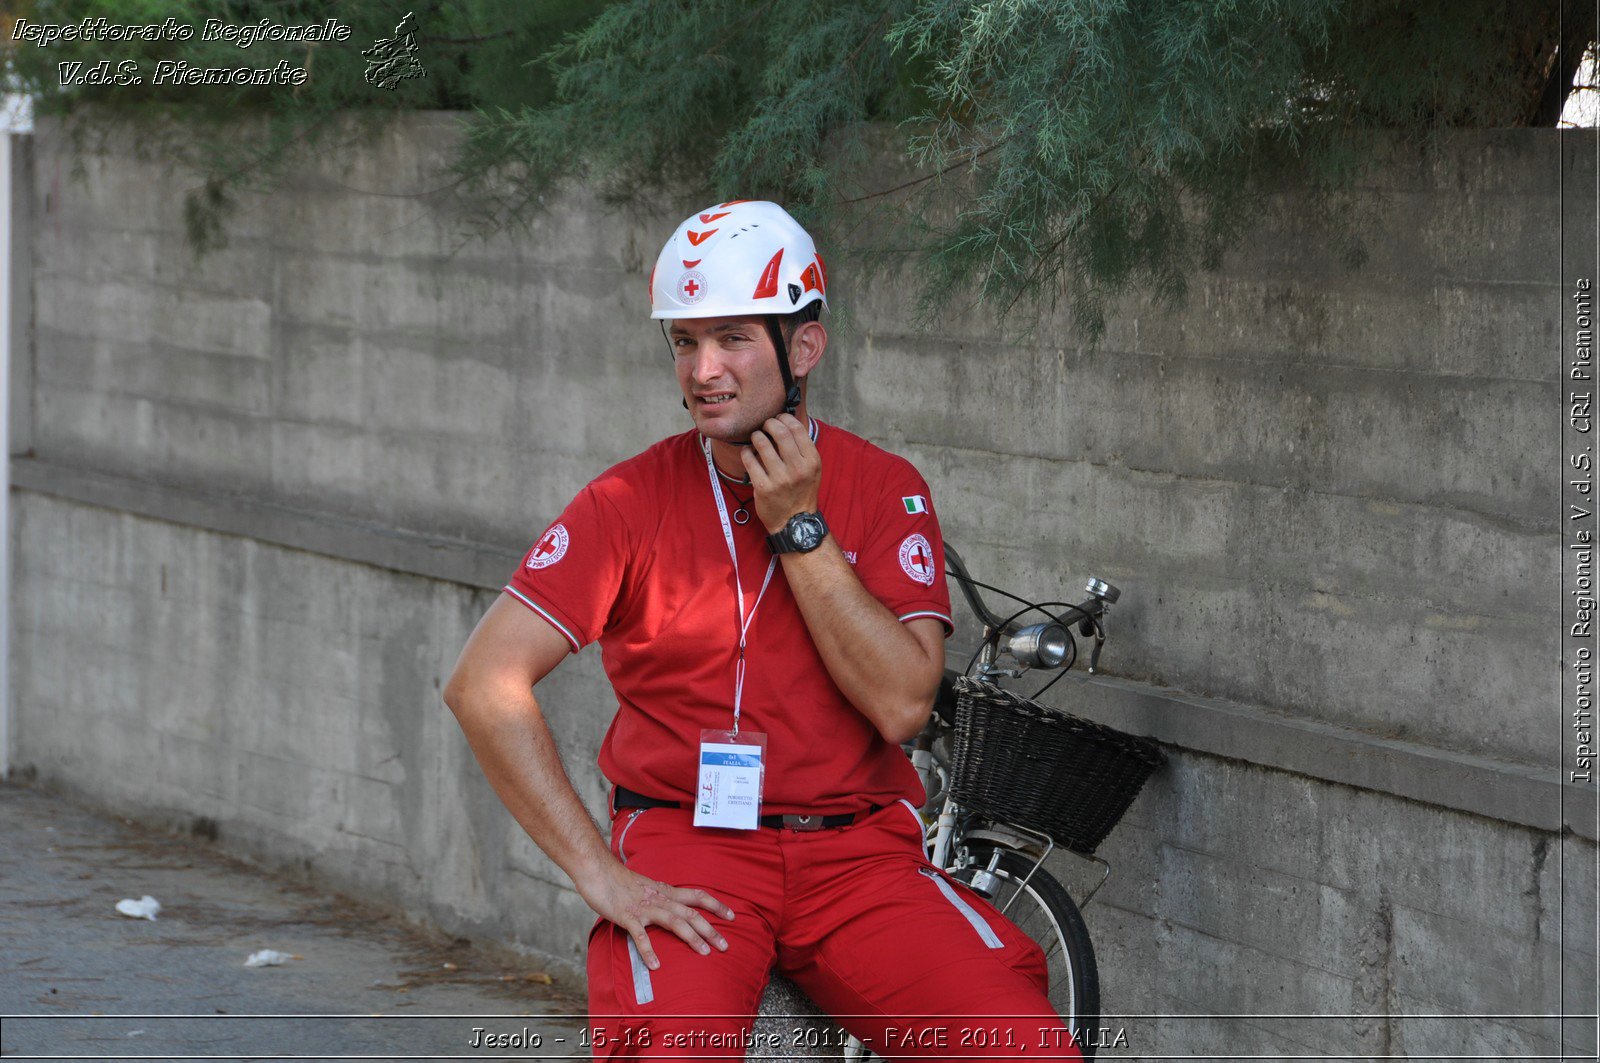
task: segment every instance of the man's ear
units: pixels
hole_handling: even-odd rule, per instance
[[[821,361],[827,345],[828,337],[824,326],[818,320],[803,323],[796,327],[788,343],[791,370],[795,377],[801,378],[809,375]]]

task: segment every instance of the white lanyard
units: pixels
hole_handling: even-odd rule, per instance
[[[710,485],[714,496],[725,541],[733,564],[739,616],[739,637],[735,679],[733,734],[738,734],[745,670],[746,634],[765,593],[778,563],[776,554],[771,558],[756,601],[747,615],[745,609],[745,600],[739,575],[737,552],[721,488],[713,461],[710,441],[703,439],[702,444]]]

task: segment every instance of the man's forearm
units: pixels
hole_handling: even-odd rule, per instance
[[[782,553],[785,577],[831,678],[849,700],[890,742],[909,741],[927,722],[944,662],[864,587],[830,534],[818,547],[805,553]],[[808,432],[797,418],[786,412],[767,421],[737,455],[752,483],[756,510],[768,532],[776,535],[795,514],[818,510],[821,462]]]
[[[475,690],[451,706],[485,775],[508,810],[533,841],[573,880],[580,890],[611,857],[606,842],[597,829],[566,774],[552,736],[532,692],[491,688]]]
[[[812,638],[833,681],[857,709],[870,720],[887,739],[897,743],[909,740],[926,724],[944,661],[930,661],[924,647],[895,615],[865,589],[831,535],[813,552],[782,554],[785,575]]]
[[[616,859],[590,819],[563,768],[547,725],[530,690],[476,688],[468,695],[449,689],[446,697],[488,779],[512,815],[539,847],[571,878],[580,896],[599,915],[627,931],[645,964],[654,971],[660,965],[646,927],[660,925],[702,954],[729,948],[726,939],[705,920],[704,911],[732,920],[733,910],[703,890],[660,883],[631,871]]]

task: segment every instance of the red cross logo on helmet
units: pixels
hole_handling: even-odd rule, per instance
[[[699,303],[706,298],[707,290],[706,276],[698,270],[689,270],[682,273],[678,281],[678,291],[681,302],[691,305]]]

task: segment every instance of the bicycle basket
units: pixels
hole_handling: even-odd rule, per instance
[[[1166,761],[1154,740],[1125,733],[1036,702],[983,681],[961,676],[955,683],[957,702],[950,789],[958,802],[989,817],[1047,834],[1062,846],[1091,855],[1124,814],[1151,773]]]

